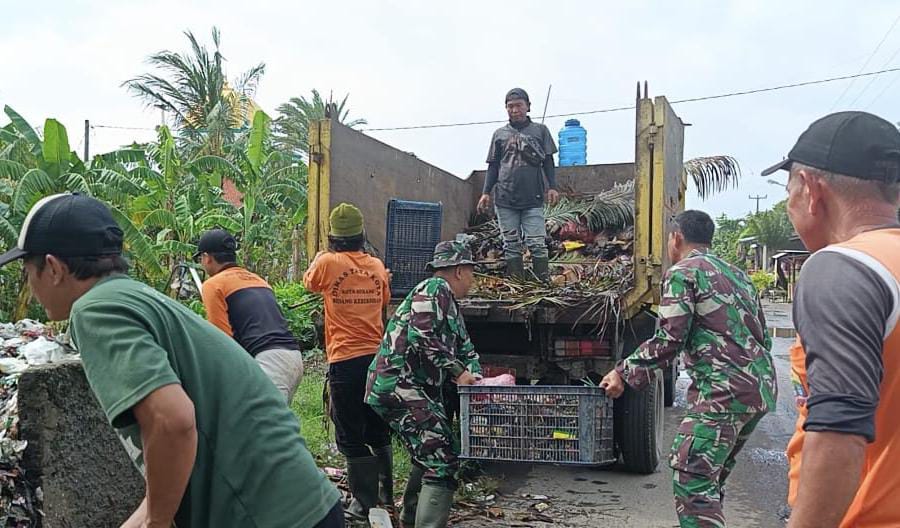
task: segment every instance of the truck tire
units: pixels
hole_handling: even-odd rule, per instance
[[[663,387],[664,389],[664,401],[665,407],[673,407],[675,400],[676,383],[678,378],[678,360],[676,359],[672,361],[670,366],[665,369],[664,383]]]
[[[622,455],[624,466],[627,471],[642,474],[650,474],[657,470],[663,448],[662,443],[664,403],[663,373],[656,370],[650,384],[643,390],[636,390],[626,386],[625,393],[614,403],[614,434],[619,451]]]

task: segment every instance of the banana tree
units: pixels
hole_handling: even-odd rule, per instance
[[[252,127],[247,137],[235,144],[241,148],[232,149],[231,162],[206,157],[197,160],[197,164],[208,171],[216,172],[230,179],[241,194],[240,217],[241,224],[239,232],[246,265],[251,266],[264,275],[288,268],[294,259],[278,249],[288,248],[287,240],[293,240],[292,244],[300,244],[291,232],[306,219],[306,166],[298,162],[288,154],[272,148],[271,118],[260,110],[254,114]]]
[[[221,197],[221,178],[214,169],[228,162],[212,155],[187,161],[178,151],[175,138],[167,127],[159,127],[157,142],[140,148],[124,149],[99,157],[96,178],[118,179],[120,185],[108,189],[125,199],[124,208],[114,212],[128,239],[133,241],[133,249],[144,272],[154,279],[160,279],[165,271],[195,251],[195,243],[202,231],[216,226],[234,230],[240,228],[237,211]]]

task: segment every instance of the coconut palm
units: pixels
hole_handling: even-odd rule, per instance
[[[220,31],[213,26],[212,32],[213,50],[201,45],[191,31],[184,32],[191,46],[191,54],[184,54],[164,50],[148,57],[149,64],[158,69],[160,74],[146,73],[122,83],[129,91],[144,101],[148,106],[161,109],[173,115],[176,128],[202,150],[208,153],[222,154],[225,142],[235,130],[247,126],[246,117],[253,105],[252,96],[265,69],[265,64],[261,62],[241,75],[229,84],[224,67],[225,58],[220,51]]]
[[[279,115],[275,122],[275,136],[276,142],[280,147],[289,151],[296,157],[306,159],[308,151],[309,126],[311,122],[327,118],[331,118],[349,127],[353,128],[367,124],[367,119],[349,119],[349,110],[347,106],[348,94],[338,103],[329,98],[326,102],[317,90],[313,89],[310,101],[303,96],[292,98],[277,108]]]

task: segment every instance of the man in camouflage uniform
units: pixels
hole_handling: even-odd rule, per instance
[[[613,399],[621,396],[627,383],[632,390],[643,389],[660,374],[654,371],[672,361],[683,351],[685,366],[693,382],[688,392],[689,409],[676,434],[669,462],[674,471],[675,508],[683,528],[726,527],[722,506],[724,484],[735,464],[735,458],[765,413],[775,408],[776,384],[773,363],[770,355],[771,341],[756,290],[745,273],[709,253],[715,226],[710,216],[698,211],[686,211],[677,216],[667,247],[673,265],[665,276],[664,293],[660,303],[658,332],[604,377],[601,385]]]
[[[390,426],[398,435],[411,454],[413,466],[403,500],[402,525],[420,528],[445,528],[457,483],[459,444],[453,431],[442,401],[442,386],[447,379],[454,380],[459,385],[471,385],[480,371],[479,360],[468,334],[456,299],[466,296],[474,280],[474,264],[470,249],[462,242],[446,241],[438,244],[428,268],[434,272],[434,276],[422,282],[409,293],[387,325],[385,335],[378,352],[370,367],[365,400]]]

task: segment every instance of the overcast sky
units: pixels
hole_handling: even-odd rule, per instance
[[[514,85],[530,91],[535,117],[540,118],[548,85],[553,85],[548,114],[578,112],[633,104],[636,80],[648,80],[651,95],[664,95],[673,100],[759,88],[900,66],[900,3],[893,1],[692,1],[666,2],[537,1],[475,2],[325,1],[100,1],[78,0],[30,2],[0,0],[4,21],[0,39],[0,105],[9,104],[36,126],[54,116],[67,126],[73,148],[81,148],[84,119],[98,125],[152,127],[160,121],[159,111],[148,111],[120,83],[147,70],[144,59],[160,49],[187,51],[186,28],[211,46],[210,26],[220,27],[229,76],[234,77],[262,60],[268,67],[254,99],[274,117],[276,107],[291,97],[309,94],[312,88],[339,96],[350,92],[351,117],[365,117],[371,128],[504,119],[503,94]],[[688,206],[739,216],[755,207],[748,194],[769,195],[760,205],[765,208],[784,198],[784,190],[757,177],[760,170],[783,157],[809,122],[835,109],[867,109],[894,122],[900,121],[900,73],[766,93],[676,105],[675,110],[687,124],[684,158],[729,153],[740,161],[745,176],[739,188],[702,203],[690,189]],[[483,167],[493,124],[432,130],[370,132],[379,139],[461,176]],[[627,111],[581,117],[588,132],[588,163],[633,161],[634,114]],[[151,140],[154,132],[95,128],[90,139],[93,154],[136,140]],[[546,121],[555,134],[563,125],[563,118]]]

